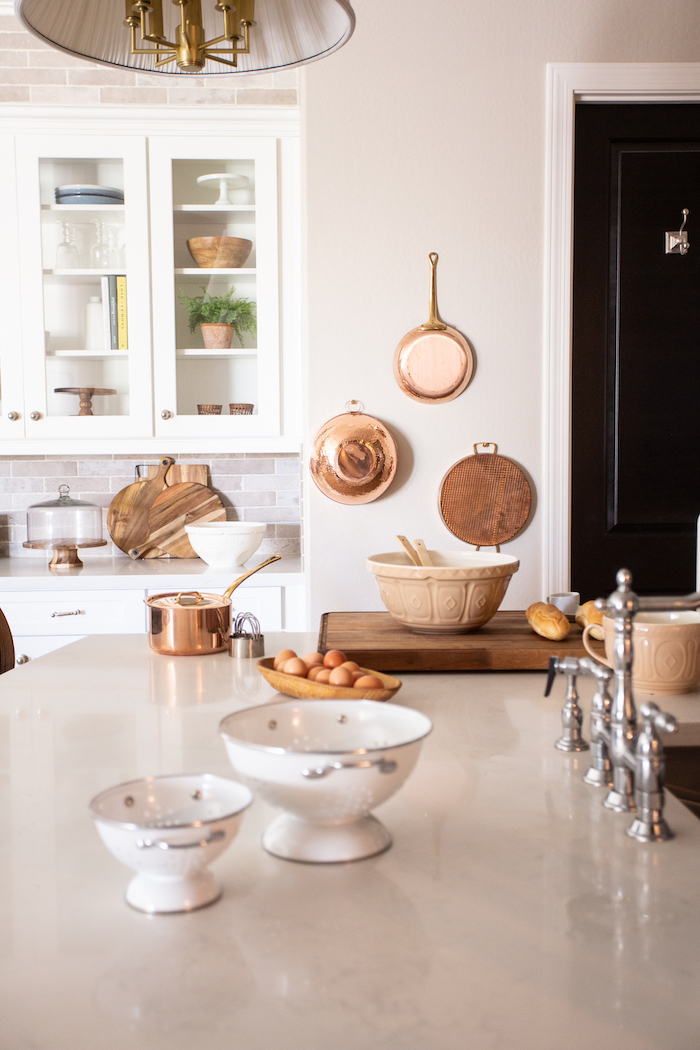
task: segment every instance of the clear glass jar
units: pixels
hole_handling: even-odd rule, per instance
[[[49,541],[57,547],[67,544],[92,543],[103,540],[101,507],[86,501],[74,500],[69,495],[69,486],[64,484],[59,486],[59,498],[30,506],[27,510],[27,542]]]

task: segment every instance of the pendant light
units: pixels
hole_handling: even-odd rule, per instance
[[[252,74],[298,66],[325,57],[345,44],[354,30],[355,16],[349,0],[256,0],[209,0],[28,0],[15,0],[15,13],[24,26],[50,46],[80,58],[108,65],[170,75],[195,73],[209,75],[227,73]]]

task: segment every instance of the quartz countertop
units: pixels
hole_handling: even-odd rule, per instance
[[[435,723],[416,768],[402,789],[376,812],[395,837],[387,853],[355,864],[319,866],[286,862],[264,853],[259,838],[276,811],[256,799],[234,844],[211,867],[225,888],[219,903],[188,915],[148,916],[129,909],[123,898],[131,873],[105,850],[86,811],[90,798],[110,785],[149,774],[206,771],[232,776],[216,726],[232,710],[278,698],[250,662],[220,656],[167,658],[151,652],[144,636],[86,637],[0,677],[0,1009],[2,1050],[410,1050],[692,1050],[700,1044],[700,893],[700,822],[671,796],[666,815],[677,836],[665,845],[641,845],[623,833],[630,818],[603,810],[600,793],[580,780],[590,759],[554,750],[565,683],[558,679],[552,698],[543,698],[544,673],[405,674],[396,701],[424,711]],[[660,701],[693,729],[700,720],[700,693]],[[315,647],[315,635],[267,636],[269,655],[283,644],[302,652]],[[580,680],[585,708],[593,685]]]
[[[112,558],[82,554],[83,568],[53,571],[48,568],[50,552],[41,557],[0,558],[0,590],[48,590],[101,589],[165,588],[197,585],[201,588],[225,588],[235,579],[265,559],[266,555],[254,556],[243,566],[224,573],[213,569],[201,559],[182,559],[166,558],[133,560],[126,555]],[[303,580],[301,559],[297,557],[283,557],[281,561],[268,566],[251,579],[249,586],[279,586],[299,584]]]

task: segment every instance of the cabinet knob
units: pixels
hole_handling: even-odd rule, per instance
[[[36,421],[42,418],[42,416],[40,412],[34,411],[30,413],[30,419],[34,421]]]
[[[15,421],[19,420],[20,416],[17,412],[12,411],[8,413],[8,419],[11,421]]]
[[[172,412],[168,410],[163,410],[161,413],[161,418],[165,420],[166,419],[168,419],[172,417]]]
[[[17,657],[16,662],[17,665],[23,665],[29,662],[30,658],[26,654],[22,654]]]

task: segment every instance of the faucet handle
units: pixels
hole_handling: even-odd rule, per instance
[[[642,732],[657,738],[659,733],[663,733],[670,734],[676,732],[678,723],[675,717],[668,713],[661,711],[655,703],[649,701],[640,706],[639,713],[643,726]]]
[[[566,700],[561,713],[562,726],[563,730],[562,735],[555,743],[555,747],[559,750],[567,752],[581,752],[589,749],[589,745],[582,735],[581,729],[583,717],[582,711],[578,703],[578,696],[576,683],[580,668],[581,661],[573,657],[560,658],[552,655],[549,662],[547,685],[545,695],[550,694],[554,678],[557,673],[567,674],[567,689]]]
[[[634,759],[635,799],[637,814],[626,833],[641,842],[655,842],[664,841],[674,836],[663,817],[665,764],[663,743],[658,734],[676,732],[677,720],[671,715],[661,711],[654,702],[646,702],[640,706],[639,714],[642,722],[642,728],[637,737]]]

